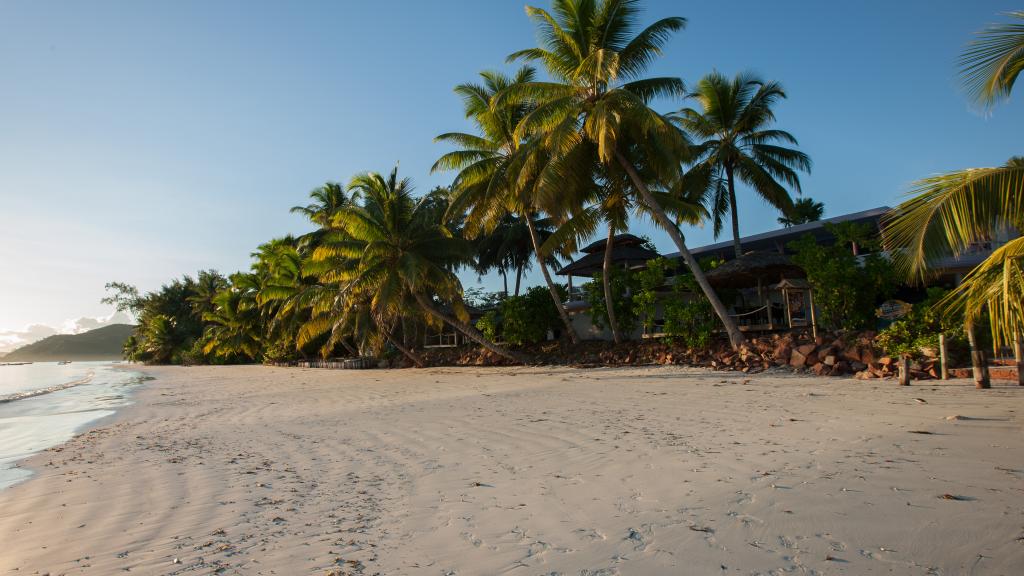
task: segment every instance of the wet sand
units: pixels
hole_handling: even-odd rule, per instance
[[[528,368],[335,371],[254,367],[144,368],[157,378],[136,394],[136,403],[96,429],[26,462],[39,473],[29,481],[0,492],[0,574],[397,574],[649,575],[664,574],[1024,574],[1024,388],[1005,386],[978,392],[967,381],[929,382],[902,389],[889,382],[778,376],[750,377],[668,367],[592,370]]]

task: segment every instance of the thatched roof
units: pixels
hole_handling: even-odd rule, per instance
[[[616,235],[612,238],[613,249],[622,246],[642,246],[645,240],[632,234],[625,233]],[[581,249],[580,252],[589,254],[603,252],[608,239],[604,238],[594,242]]]
[[[613,242],[612,255],[612,263],[617,266],[625,266],[630,267],[644,265],[647,261],[660,257],[657,252],[635,245],[620,245]],[[558,270],[556,274],[564,276],[568,275],[589,277],[603,269],[604,252],[603,248],[598,252],[590,253]]]
[[[804,270],[792,262],[786,255],[775,252],[749,252],[740,257],[729,261],[708,272],[707,277],[709,282],[716,287],[738,288],[755,287],[760,279],[764,285],[778,282],[783,278],[802,278],[806,276]]]

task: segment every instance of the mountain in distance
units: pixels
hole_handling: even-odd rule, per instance
[[[39,362],[68,360],[75,361],[121,360],[123,344],[132,334],[135,327],[128,324],[113,324],[78,334],[63,334],[51,336],[19,348],[2,357],[2,362]]]

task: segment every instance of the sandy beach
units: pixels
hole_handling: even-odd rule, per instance
[[[336,371],[248,367],[144,368],[154,379],[136,394],[136,404],[90,431],[25,463],[39,473],[30,480],[0,493],[0,574],[406,574],[641,575],[674,574],[1024,574],[1024,388],[1005,386],[978,392],[965,381],[929,382],[902,389],[889,382],[780,376],[749,377],[668,367],[587,370],[533,368]]]

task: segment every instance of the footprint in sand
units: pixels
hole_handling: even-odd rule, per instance
[[[591,528],[579,528],[574,531],[578,537],[584,540],[596,541],[599,540],[606,540],[606,536],[595,529]]]

